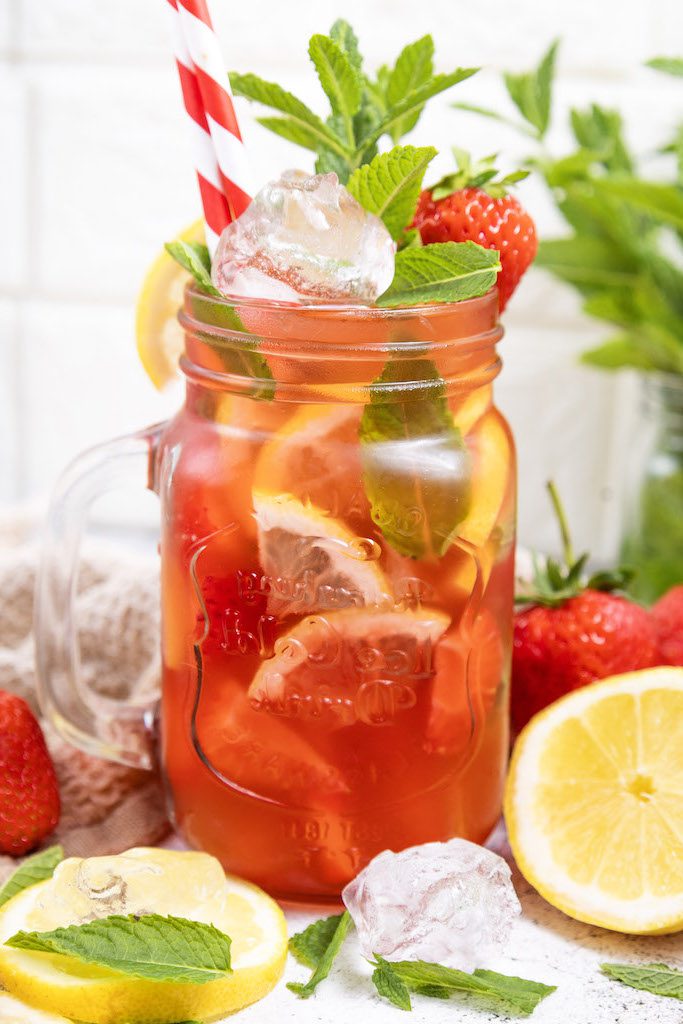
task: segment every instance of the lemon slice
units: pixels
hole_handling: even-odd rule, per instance
[[[328,725],[346,726],[360,720],[370,724],[383,724],[403,709],[408,710],[414,705],[417,691],[425,686],[432,673],[433,649],[450,624],[449,616],[437,610],[403,611],[380,611],[369,609],[349,609],[303,619],[279,641],[277,654],[262,663],[247,691],[253,707],[280,715],[289,715],[300,720],[323,721]]]
[[[618,931],[637,934],[666,933],[683,929],[683,669],[655,668],[610,678],[569,694],[533,718],[518,738],[507,783],[505,813],[512,850],[523,875],[550,903],[578,920]]]
[[[385,604],[391,591],[387,580],[377,560],[381,549],[374,541],[359,537],[340,520],[327,515],[323,509],[287,494],[274,494],[253,491],[253,504],[257,524],[260,562],[270,581],[269,612],[280,616],[356,606]]]
[[[457,528],[458,535],[476,547],[482,546],[489,538],[498,518],[504,500],[510,473],[511,448],[510,441],[502,420],[495,411],[486,414],[468,436],[468,445],[472,452],[473,473],[470,512]]]
[[[0,992],[0,1024],[71,1024],[73,1023],[63,1016],[41,1011],[11,996],[5,992]]]
[[[93,866],[91,861],[63,861],[62,875],[26,889],[9,901],[0,913],[0,981],[13,997],[39,1009],[95,1024],[172,1024],[181,1020],[214,1018],[245,1006],[265,996],[282,975],[287,951],[287,927],[280,909],[260,888],[225,875],[219,892],[213,884],[220,864],[207,869],[208,855],[155,850],[136,852],[134,870],[125,858],[93,858],[110,864]],[[50,909],[53,895],[61,896],[61,925],[82,921],[83,870],[92,866],[92,900],[99,898],[95,878],[104,879],[109,871],[110,890],[116,891],[116,881],[140,880],[145,872],[151,886],[147,912],[157,912],[154,892],[162,888],[170,897],[161,912],[173,913],[173,893],[184,901],[191,890],[198,901],[195,919],[208,920],[231,938],[232,972],[226,977],[202,985],[142,980],[66,957],[14,949],[3,944],[19,930],[31,930]],[[71,918],[63,914],[76,878],[80,878],[81,893],[75,898]],[[135,903],[134,891],[130,903],[126,897],[126,913]],[[107,908],[96,917],[118,911]],[[200,879],[192,877],[196,869]]]
[[[179,358],[184,346],[183,333],[177,319],[177,313],[182,304],[184,288],[190,275],[163,249],[146,272],[136,305],[136,333],[138,354],[145,370],[156,387],[162,389],[175,377]],[[185,242],[204,242],[204,222],[200,219],[182,231],[178,237]]]

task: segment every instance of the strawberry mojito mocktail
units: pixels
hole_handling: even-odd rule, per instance
[[[142,293],[138,323],[139,352],[154,381],[161,384],[178,362],[186,383],[185,406],[170,422],[85,455],[67,474],[50,521],[52,534],[39,600],[40,666],[47,712],[67,737],[92,751],[138,765],[161,764],[174,820],[188,843],[216,855],[227,869],[288,898],[333,900],[374,854],[456,836],[483,842],[499,818],[508,745],[508,694],[513,598],[515,459],[509,429],[492,401],[498,369],[499,313],[535,252],[534,226],[508,189],[521,175],[498,179],[490,159],[476,164],[459,151],[457,171],[424,189],[437,149],[398,144],[415,125],[426,101],[474,74],[472,67],[436,74],[430,36],[406,46],[393,67],[369,75],[349,24],[337,21],[328,36],[313,36],[308,51],[332,110],[325,121],[280,86],[246,73],[229,76],[235,93],[276,110],[265,126],[316,153],[316,174],[296,169],[277,174],[251,198],[231,97],[212,66],[193,79],[189,53],[203,59],[202,46],[177,49],[185,106],[202,138],[197,165],[206,223],[187,230],[152,267]],[[120,483],[144,466],[161,502],[162,682],[157,751],[151,755],[141,709],[126,707],[124,729],[112,704],[90,701],[79,684],[73,621],[54,611],[69,605],[83,508],[102,487]],[[185,291],[174,341],[171,295]],[[194,23],[182,17],[176,26],[191,33]],[[60,681],[75,684],[73,701]]]

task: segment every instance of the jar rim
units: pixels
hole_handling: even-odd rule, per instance
[[[451,312],[456,307],[464,312],[479,309],[486,310],[493,306],[497,313],[498,289],[496,284],[483,295],[472,298],[448,302],[436,302],[401,306],[387,307],[348,303],[334,303],[312,299],[299,303],[256,297],[213,295],[203,291],[190,281],[185,290],[186,297],[200,298],[209,307],[242,308],[275,312],[283,316],[322,315],[375,320],[398,320],[417,316],[436,317]]]

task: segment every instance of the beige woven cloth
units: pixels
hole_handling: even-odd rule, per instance
[[[158,570],[152,559],[130,557],[112,545],[89,543],[85,548],[80,577],[77,609],[83,670],[87,685],[100,693],[119,698],[148,696],[153,701],[158,685]],[[138,771],[85,755],[61,740],[43,720],[44,730],[59,778],[62,809],[60,824],[49,842],[61,842],[67,854],[86,856],[115,853],[135,845],[150,845],[161,841],[170,830],[160,780],[154,773]],[[32,624],[33,591],[39,548],[34,531],[26,518],[0,519],[0,688],[19,694],[39,713],[36,700]],[[18,861],[0,855],[0,881],[16,867]]]

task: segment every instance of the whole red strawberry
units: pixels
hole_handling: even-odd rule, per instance
[[[16,856],[27,853],[54,829],[59,819],[60,803],[56,775],[41,729],[27,703],[15,695],[0,690],[0,852]]]
[[[651,614],[654,620],[658,643],[659,659],[662,664],[678,666],[683,666],[683,584],[671,589],[655,603],[651,610]]]
[[[599,573],[584,582],[582,575],[587,556],[574,560],[564,517],[554,488],[550,484],[551,494],[559,517],[565,544],[565,566],[549,558],[544,566],[537,564],[533,591],[524,597],[525,607],[516,615],[514,627],[512,673],[512,725],[515,732],[520,731],[532,716],[565,694],[608,676],[649,667],[658,663],[656,631],[653,620],[647,611],[627,598],[611,592],[623,585],[628,577],[623,573]]]
[[[470,240],[499,252],[502,269],[498,278],[499,305],[502,312],[523,275],[535,257],[538,244],[534,222],[515,197],[507,193],[507,187],[526,176],[526,172],[513,173],[497,182],[493,180],[497,172],[491,165],[493,161],[489,158],[473,167],[467,154],[456,151],[460,171],[445,178],[431,189],[422,192],[412,227],[418,228],[423,244],[449,241],[462,242]]]

